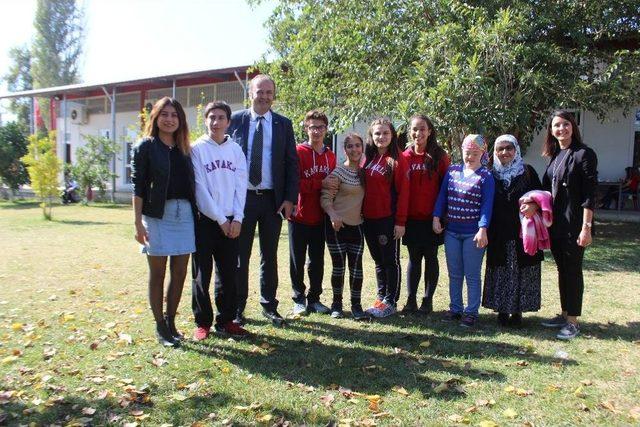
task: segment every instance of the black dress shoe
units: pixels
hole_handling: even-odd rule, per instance
[[[262,313],[263,316],[268,319],[271,320],[272,324],[277,327],[282,327],[286,325],[286,323],[283,317],[275,310],[263,310]]]
[[[513,313],[510,318],[509,321],[509,325],[515,327],[521,327],[523,322],[522,313]]]

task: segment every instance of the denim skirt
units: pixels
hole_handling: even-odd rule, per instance
[[[142,215],[142,221],[148,236],[148,243],[142,247],[141,252],[151,256],[169,256],[189,254],[195,252],[194,220],[190,202],[185,199],[168,199],[165,204],[163,217],[160,219]]]

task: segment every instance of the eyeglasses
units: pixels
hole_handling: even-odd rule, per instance
[[[508,146],[498,147],[496,147],[495,151],[498,152],[508,152],[515,151],[515,149],[513,146],[509,145]]]
[[[324,125],[318,125],[320,126],[313,125],[309,125],[311,126],[307,126],[307,129],[311,131],[322,131],[326,129],[326,126]]]

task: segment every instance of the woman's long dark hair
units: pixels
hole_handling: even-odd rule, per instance
[[[571,145],[574,149],[580,146],[585,146],[583,142],[577,122],[576,122],[574,113],[566,110],[558,110],[553,112],[549,120],[545,139],[542,150],[542,155],[546,157],[552,157],[561,149],[558,140],[552,135],[552,122],[555,117],[560,117],[570,122],[572,127],[572,141]]]
[[[430,178],[434,171],[438,171],[438,166],[441,160],[446,154],[445,150],[437,143],[437,132],[430,118],[423,114],[415,114],[410,118],[408,131],[409,133],[412,120],[424,120],[430,132],[426,145],[426,152],[429,156],[425,156],[424,164]]]
[[[365,163],[364,168],[367,168],[378,154],[378,150],[373,140],[372,130],[374,126],[383,125],[389,127],[392,135],[391,141],[387,149],[389,156],[386,167],[385,175],[390,182],[392,181],[395,164],[400,155],[400,150],[398,146],[398,137],[397,132],[390,119],[383,117],[378,117],[372,121],[368,129],[367,140],[365,146]]]
[[[184,155],[188,155],[190,151],[190,147],[188,126],[185,113],[181,105],[176,99],[165,96],[155,103],[150,113],[148,121],[145,128],[144,136],[157,138],[159,133],[157,122],[161,112],[166,106],[170,105],[175,108],[178,116],[179,123],[178,128],[173,135],[176,144],[180,150]]]

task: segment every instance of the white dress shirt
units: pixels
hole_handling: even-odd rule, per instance
[[[250,183],[248,183],[248,189],[254,190],[259,189],[273,189],[272,164],[272,153],[273,117],[271,111],[269,111],[263,115],[264,119],[263,124],[263,139],[262,162],[262,181],[256,188]],[[252,153],[253,138],[258,121],[258,114],[251,109],[251,116],[249,124],[249,131],[247,143],[247,170],[249,172]]]

